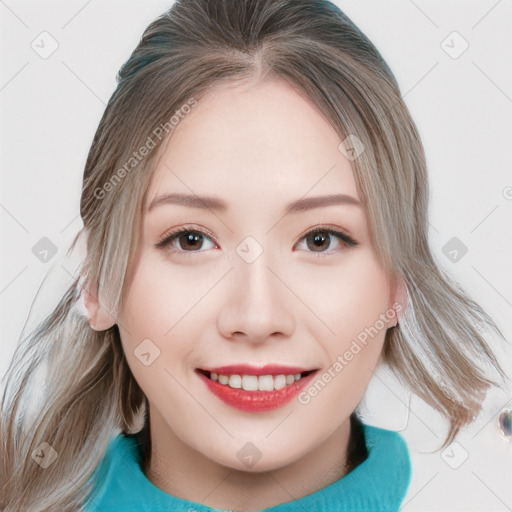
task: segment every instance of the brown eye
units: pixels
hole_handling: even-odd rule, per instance
[[[305,241],[307,246],[306,252],[312,252],[320,254],[333,252],[343,250],[343,248],[354,247],[358,245],[358,242],[348,235],[336,230],[324,228],[319,228],[311,231],[304,236],[302,238],[300,242]],[[334,249],[331,247],[334,243]],[[330,248],[332,250],[326,250]]]
[[[215,244],[210,237],[200,231],[188,229],[181,229],[167,235],[155,245],[159,248],[169,247],[172,252],[182,253],[203,252],[204,247],[203,246],[206,240],[211,242],[213,248]]]
[[[203,236],[199,233],[190,231],[179,234],[176,238],[179,248],[185,250],[195,250],[200,249],[203,242]]]
[[[314,251],[320,250],[321,251],[326,249],[329,247],[331,240],[331,235],[326,231],[319,231],[310,233],[306,236],[307,244],[308,248]]]

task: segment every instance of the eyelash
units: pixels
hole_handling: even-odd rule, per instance
[[[205,231],[192,227],[182,227],[167,233],[155,244],[155,248],[160,249],[164,249],[169,245],[183,233],[193,233],[201,235],[205,235],[218,245],[213,234],[205,230]],[[316,227],[307,232],[299,238],[299,242],[301,241],[309,235],[320,233],[325,233],[336,236],[347,248],[359,246],[357,241],[347,234],[332,228],[325,226],[319,226],[321,227]],[[174,249],[169,251],[188,257],[198,253],[204,252],[204,250],[190,251],[176,250]],[[332,254],[333,252],[324,251],[324,252],[306,251],[304,252],[309,252],[319,257],[324,257]]]

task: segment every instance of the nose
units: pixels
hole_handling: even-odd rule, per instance
[[[255,262],[247,263],[241,259],[235,262],[233,270],[228,274],[226,286],[222,304],[218,314],[217,327],[219,331],[226,339],[237,340],[245,340],[252,343],[262,343],[270,337],[278,338],[291,336],[295,328],[295,320],[292,308],[294,303],[293,295],[280,278],[279,272],[275,270],[265,256],[265,251]]]

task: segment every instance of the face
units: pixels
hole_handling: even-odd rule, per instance
[[[361,399],[380,357],[386,329],[395,324],[393,288],[370,243],[367,219],[358,194],[350,162],[339,149],[341,138],[310,102],[281,80],[266,83],[222,86],[212,89],[178,124],[160,158],[149,188],[143,231],[124,306],[118,317],[122,342],[130,368],[149,401],[152,430],[171,436],[207,459],[231,468],[248,469],[240,451],[249,441],[264,455],[255,467],[259,472],[288,465],[320,447],[346,421]],[[335,195],[342,196],[331,202],[312,199]],[[182,194],[181,201],[169,195]]]

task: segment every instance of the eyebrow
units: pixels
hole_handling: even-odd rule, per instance
[[[228,209],[228,204],[221,199],[213,196],[203,196],[175,193],[170,194],[166,194],[156,197],[149,206],[148,211],[149,212],[159,205],[171,204],[194,208],[207,209],[224,212]],[[295,213],[306,211],[316,208],[334,205],[353,205],[362,207],[361,202],[355,198],[351,196],[343,194],[334,194],[332,195],[318,196],[303,198],[293,201],[285,206],[284,214]]]

